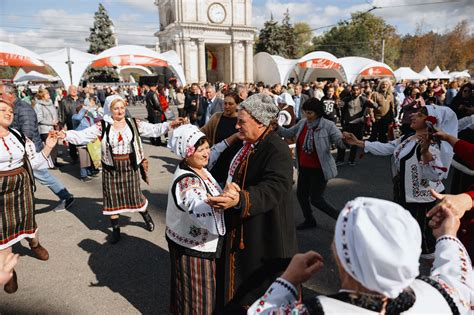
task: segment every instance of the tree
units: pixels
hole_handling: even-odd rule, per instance
[[[304,22],[299,22],[294,24],[294,29],[296,37],[297,51],[296,50],[297,56],[297,57],[301,57],[307,53],[310,52],[312,44],[311,40],[313,36],[313,33],[311,29],[310,25]]]
[[[282,20],[282,24],[280,28],[280,32],[284,45],[283,57],[290,58],[296,58],[297,54],[297,45],[295,29],[294,28],[290,21],[290,17],[289,10],[287,9]]]
[[[256,52],[266,52],[272,55],[283,55],[285,48],[285,43],[281,34],[281,28],[277,21],[274,19],[272,14],[270,19],[264,23],[264,27],[260,31],[256,45]]]
[[[331,53],[338,57],[353,56],[358,56],[365,57],[376,60],[382,60],[382,43],[385,39],[384,62],[392,66],[394,65],[399,56],[400,38],[394,27],[386,23],[383,18],[374,15],[366,12],[358,12],[352,14],[351,20],[346,21],[342,21],[325,33],[320,36],[313,38],[313,50],[323,50]]]
[[[94,22],[93,27],[90,28],[90,34],[86,41],[90,43],[90,46],[88,52],[92,54],[98,54],[107,49],[116,46],[116,38],[114,34],[113,23],[109,17],[107,11],[103,5],[99,2],[99,7],[94,16]],[[85,77],[88,81],[97,82],[103,82],[118,81],[118,77],[115,69],[107,68],[94,69],[90,68],[85,75]]]

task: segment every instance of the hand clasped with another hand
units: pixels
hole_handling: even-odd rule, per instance
[[[218,196],[214,196],[208,195],[207,203],[212,207],[217,210],[222,210],[232,208],[239,204],[240,200],[240,193],[241,189],[237,184],[232,182],[233,183],[227,183],[224,189],[223,193]]]

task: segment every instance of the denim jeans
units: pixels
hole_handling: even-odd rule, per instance
[[[42,169],[40,170],[34,170],[33,172],[36,180],[42,184],[42,185],[46,186],[51,190],[58,196],[60,200],[65,200],[71,197],[72,196],[64,186],[61,182],[58,181],[55,177],[51,175],[48,169]]]

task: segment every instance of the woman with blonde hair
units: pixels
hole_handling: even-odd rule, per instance
[[[37,100],[34,108],[37,115],[38,121],[38,127],[42,142],[44,142],[47,138],[50,131],[55,130],[58,125],[58,113],[56,108],[52,101],[48,90],[41,88],[36,95]],[[57,150],[55,146],[51,153],[51,158],[56,165]]]
[[[153,124],[131,118],[125,118],[125,102],[118,94],[106,98],[104,113],[104,120],[86,129],[79,131],[62,131],[62,136],[66,141],[78,145],[86,144],[100,138],[101,142],[102,163],[103,169],[102,175],[103,199],[103,214],[109,216],[113,230],[111,243],[115,244],[120,240],[119,215],[128,212],[140,212],[146,224],[146,230],[154,231],[154,223],[147,210],[148,201],[143,194],[140,187],[140,172],[143,172],[142,177],[147,181],[146,173],[147,165],[142,144],[141,137],[159,137],[184,121],[180,118],[175,121]]]

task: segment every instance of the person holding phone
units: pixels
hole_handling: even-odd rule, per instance
[[[403,135],[412,134],[416,132],[410,127],[411,123],[411,115],[415,114],[422,106],[425,106],[425,101],[421,95],[420,90],[416,87],[407,87],[405,92],[407,96],[404,100],[401,106],[401,111],[400,115],[402,115],[401,123],[402,123],[401,127],[401,131]]]
[[[387,143],[358,140],[352,133],[344,133],[344,140],[349,144],[358,146],[375,155],[387,156],[392,155],[394,162],[393,166],[394,200],[409,211],[418,222],[423,235],[422,250],[422,259],[432,260],[435,244],[435,240],[429,227],[426,214],[436,203],[436,199],[431,194],[431,189],[443,194],[445,188],[441,180],[447,178],[449,169],[454,154],[451,145],[444,143],[433,143],[433,139],[428,132],[428,124],[432,124],[437,128],[444,130],[450,134],[457,134],[457,120],[453,111],[446,107],[427,105],[420,108],[411,118],[411,128],[416,132],[412,135],[407,135]]]

